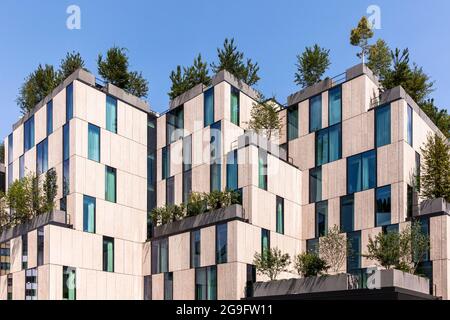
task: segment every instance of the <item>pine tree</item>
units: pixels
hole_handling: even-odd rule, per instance
[[[429,99],[421,104],[421,108],[427,115],[431,119],[447,138],[450,138],[450,116],[446,109],[440,109],[434,105],[434,99]]]
[[[372,38],[374,34],[371,27],[369,22],[364,15],[359,22],[357,27],[351,30],[350,42],[353,46],[357,46],[361,48],[361,52],[356,55],[361,58],[363,63],[365,63],[365,57],[369,52],[369,47],[368,40]]]
[[[81,68],[87,71],[87,69],[85,69],[85,63],[80,53],[74,51],[71,53],[67,53],[65,58],[62,60],[60,65],[59,72],[60,82],[64,81],[67,77],[69,77],[72,73]]]
[[[423,148],[421,148],[422,155],[420,183],[421,194],[424,198],[429,199],[444,198],[448,202],[450,202],[450,145],[444,138],[437,134],[427,136],[427,140]]]
[[[316,44],[312,47],[306,47],[304,52],[301,55],[297,55],[297,71],[295,74],[295,83],[303,87],[307,87],[312,85],[320,81],[323,75],[330,65],[329,54],[330,50],[321,47]]]
[[[368,61],[367,65],[380,80],[383,80],[388,72],[389,72],[392,64],[392,59],[391,52],[388,46],[384,40],[378,39],[376,43],[369,48],[369,52]]]

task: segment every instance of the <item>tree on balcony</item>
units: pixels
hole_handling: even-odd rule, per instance
[[[450,147],[447,141],[438,134],[428,135],[425,145],[421,149],[422,155],[420,175],[420,193],[424,198],[429,199],[443,198],[448,202],[450,202]]]
[[[350,245],[346,238],[345,234],[342,234],[339,227],[335,225],[328,232],[326,236],[320,238],[320,242],[319,247],[320,255],[327,263],[332,272],[336,273],[342,270],[346,261],[347,254],[350,252]]]
[[[282,127],[282,120],[279,116],[279,107],[274,98],[266,100],[261,94],[257,102],[253,104],[251,111],[251,117],[248,123],[248,128],[258,134],[266,136],[269,141],[272,137],[276,137],[280,135]]]
[[[369,48],[368,55],[368,61],[367,65],[376,76],[382,81],[383,81],[390,70],[392,63],[392,58],[391,51],[386,42],[382,39],[378,39],[376,43]]]
[[[107,51],[105,59],[102,54],[99,54],[97,62],[99,75],[112,84],[140,98],[147,96],[149,88],[148,87],[148,81],[144,79],[141,72],[133,71],[129,71],[129,58],[127,55],[127,49],[114,46]]]
[[[330,50],[321,47],[316,44],[312,47],[306,47],[304,52],[300,55],[297,55],[297,71],[295,74],[295,78],[294,82],[298,85],[302,87],[307,87],[321,81],[323,75],[331,64],[329,57]]]
[[[298,274],[306,278],[309,277],[315,277],[326,273],[329,267],[326,261],[320,257],[317,253],[311,252],[305,252],[296,256],[294,265],[296,270]]]
[[[290,258],[289,254],[282,254],[281,250],[277,248],[272,248],[260,253],[255,253],[253,265],[254,264],[258,273],[267,276],[271,281],[276,280],[280,273],[285,272],[290,264]]]

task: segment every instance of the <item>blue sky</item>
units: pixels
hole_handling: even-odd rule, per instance
[[[359,61],[355,56],[357,49],[349,45],[349,33],[361,16],[365,14],[369,5],[375,4],[381,8],[381,30],[377,30],[375,36],[385,39],[391,47],[410,47],[411,59],[419,64],[434,79],[436,90],[433,94],[439,106],[450,108],[450,66],[450,0],[421,1],[417,0],[337,0],[333,1],[267,0],[197,0],[181,1],[127,0],[69,0],[2,0],[0,4],[0,39],[2,48],[0,52],[0,138],[5,137],[21,114],[15,102],[18,90],[24,79],[39,63],[58,64],[67,51],[77,50],[82,54],[90,71],[97,75],[96,61],[97,55],[114,45],[129,48],[132,69],[141,71],[149,81],[150,89],[148,100],[154,110],[163,111],[168,107],[169,74],[178,64],[188,65],[199,52],[209,62],[216,61],[216,47],[221,46],[225,37],[234,37],[239,47],[246,55],[259,63],[261,80],[257,86],[266,96],[275,95],[280,102],[285,102],[288,95],[298,90],[293,81],[297,54],[303,51],[304,47],[317,43],[331,50],[332,65],[326,75],[333,76],[341,73]],[[81,30],[66,29],[67,7],[73,4],[81,8]]]

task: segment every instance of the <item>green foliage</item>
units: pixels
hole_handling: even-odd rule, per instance
[[[253,104],[250,121],[249,120],[248,125],[249,129],[254,131],[255,133],[264,135],[270,140],[272,136],[277,136],[281,133],[282,125],[282,120],[279,116],[278,112],[279,106],[275,103],[274,98],[265,101],[262,95],[259,99],[259,102]]]
[[[127,49],[114,46],[107,51],[105,60],[101,54],[99,54],[97,64],[98,62],[98,73],[107,81],[138,97],[146,97],[148,93],[148,82],[143,77],[141,73],[133,71],[129,71],[129,58],[127,55]]]
[[[207,203],[204,194],[200,193],[193,192],[190,196],[187,205],[186,203],[187,216],[192,217],[190,216],[195,216],[203,213],[207,211]]]
[[[287,271],[287,268],[291,262],[289,254],[282,254],[281,250],[277,248],[273,248],[266,251],[261,254],[255,252],[253,264],[255,265],[256,269],[259,274],[266,275],[271,281],[276,280],[277,276],[282,272]]]
[[[439,135],[435,134],[433,135],[429,135],[425,144],[421,149],[422,154],[420,184],[420,191],[422,196],[427,199],[443,198],[450,203],[450,145]]]
[[[304,52],[300,55],[297,55],[297,71],[295,74],[295,83],[303,87],[307,87],[312,85],[320,81],[323,75],[330,65],[329,53],[330,51],[316,44],[312,47],[306,47]]]
[[[4,144],[2,141],[0,144],[0,163],[4,164],[5,162],[5,149]]]
[[[318,254],[311,252],[304,252],[304,253],[297,255],[295,259],[294,265],[297,273],[304,277],[313,277],[321,275],[327,271],[329,267],[324,259],[320,258]]]
[[[434,99],[429,99],[421,104],[421,108],[427,115],[431,119],[447,138],[450,138],[450,116],[446,109],[440,109],[434,105]]]
[[[237,47],[234,43],[234,39],[229,40],[227,37],[224,41],[223,48],[217,48],[218,60],[219,58],[218,64],[212,63],[211,66],[214,73],[218,73],[222,70],[226,70],[232,74],[238,79],[251,86],[257,83],[260,79],[258,75],[259,68],[258,63],[253,63],[251,59],[247,59],[244,63],[244,53],[237,50]]]
[[[10,221],[10,217],[8,212],[8,208],[7,199],[4,193],[2,192],[0,192],[0,231],[9,226]]]
[[[404,231],[407,237],[410,237],[411,258],[410,256],[411,263],[410,272],[416,275],[418,266],[425,258],[430,248],[430,241],[429,236],[425,234],[422,230],[422,226],[419,221],[415,221]]]
[[[199,54],[196,59],[194,59],[193,65],[189,67],[183,67],[183,72],[181,66],[177,66],[176,70],[171,72],[170,79],[172,83],[170,91],[168,94],[171,99],[173,99],[180,95],[199,84],[203,84],[207,86],[211,84],[211,79],[208,74],[209,72],[208,68],[207,63],[202,61],[201,54]]]
[[[74,51],[70,53],[68,52],[66,56],[61,62],[59,70],[59,77],[60,82],[62,82],[74,72],[79,69],[85,69],[85,63],[80,53]]]
[[[46,66],[39,65],[37,69],[33,72],[26,78],[24,83],[21,87],[16,101],[21,110],[23,114],[30,112],[38,103],[51,93],[53,89],[57,87],[59,83],[59,76],[58,71],[55,70],[53,66],[49,65],[44,65]]]
[[[351,30],[350,42],[353,46],[357,46],[361,48],[361,52],[356,55],[362,59],[363,63],[365,63],[365,57],[369,52],[369,47],[368,40],[372,38],[374,34],[371,26],[369,22],[364,15],[359,22],[357,27]]]
[[[387,233],[380,233],[373,239],[369,236],[369,242],[367,246],[368,254],[364,255],[366,258],[377,261],[381,266],[387,269],[391,269],[399,264],[401,258],[400,241],[400,237],[399,233],[395,232],[389,232]]]
[[[369,48],[368,62],[367,65],[380,80],[383,80],[386,75],[390,70],[392,62],[392,58],[390,49],[385,41],[379,38],[376,43]]]
[[[43,185],[44,201],[45,208],[43,209],[47,212],[51,212],[54,210],[55,204],[54,200],[55,200],[57,193],[58,188],[57,183],[57,177],[56,170],[52,168],[52,169],[48,170],[45,175],[45,179]]]
[[[336,273],[340,271],[343,267],[346,260],[347,254],[350,250],[350,244],[347,240],[345,234],[341,233],[339,226],[335,225],[328,231],[326,236],[320,238],[320,242],[319,246],[320,256],[324,259],[331,270]]]

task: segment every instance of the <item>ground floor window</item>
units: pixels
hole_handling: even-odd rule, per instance
[[[34,269],[30,269],[26,270],[25,287],[25,300],[37,300],[38,284],[38,279],[37,268],[32,268]]]
[[[217,300],[217,266],[209,266],[211,267],[197,268],[195,272],[195,296],[196,300]]]

